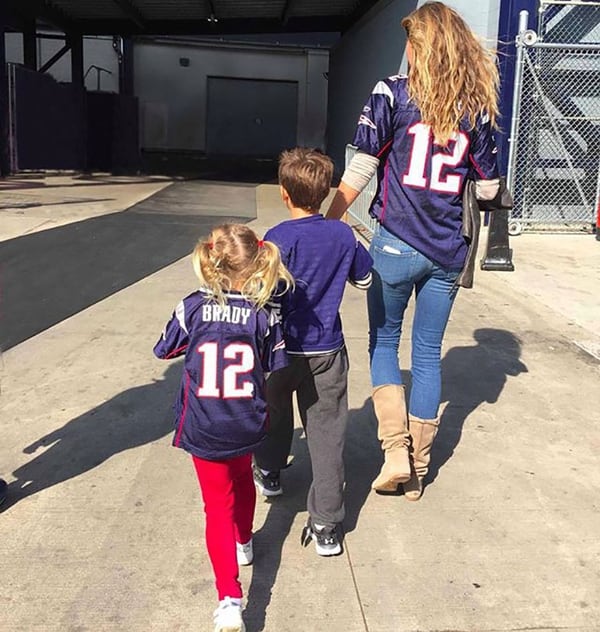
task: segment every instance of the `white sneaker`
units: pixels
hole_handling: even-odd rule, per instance
[[[236,548],[237,562],[239,566],[247,566],[252,564],[253,560],[253,542],[252,537],[248,542],[244,544],[236,542]]]
[[[246,629],[242,617],[242,610],[241,599],[237,599],[229,597],[226,597],[218,603],[220,604],[214,613],[214,623],[215,625],[214,632],[245,632]]]

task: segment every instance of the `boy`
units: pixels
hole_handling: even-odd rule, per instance
[[[344,480],[343,450],[347,419],[347,381],[348,363],[339,310],[347,280],[360,289],[367,289],[371,282],[371,256],[357,240],[349,226],[337,220],[326,220],[318,211],[329,193],[334,165],[329,157],[316,150],[297,148],[281,154],[279,166],[279,180],[281,196],[292,218],[282,222],[267,232],[264,239],[274,242],[280,249],[282,260],[295,279],[295,290],[286,292],[281,301],[284,336],[290,365],[267,378],[267,397],[270,426],[268,437],[255,451],[254,480],[264,496],[281,495],[280,470],[286,466],[293,435],[292,396],[295,392],[311,458],[313,477],[307,500],[309,518],[303,534],[303,543],[313,539],[318,555],[328,556],[342,553],[341,543],[337,528],[344,518],[343,488]]]

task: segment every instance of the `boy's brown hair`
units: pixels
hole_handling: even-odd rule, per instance
[[[278,175],[279,183],[287,192],[294,207],[313,212],[318,212],[323,201],[329,193],[334,169],[334,164],[330,157],[315,149],[297,147],[293,149],[284,151],[280,156]]]

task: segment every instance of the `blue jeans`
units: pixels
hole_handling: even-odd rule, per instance
[[[457,291],[453,286],[460,271],[443,269],[410,246],[379,226],[371,243],[370,252],[374,260],[372,285],[368,291],[369,335],[369,349],[372,387],[388,384],[402,384],[398,353],[404,313],[414,288],[416,300],[412,329],[411,354],[412,384],[409,405],[409,414],[424,419],[437,418],[441,395],[441,346],[445,330]]]

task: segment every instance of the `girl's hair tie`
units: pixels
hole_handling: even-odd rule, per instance
[[[257,244],[258,248],[263,248],[264,244],[264,240],[260,239],[262,240],[258,240]]]
[[[212,250],[214,246],[213,242],[212,241],[208,241],[210,242],[207,242],[207,246],[209,250]]]

